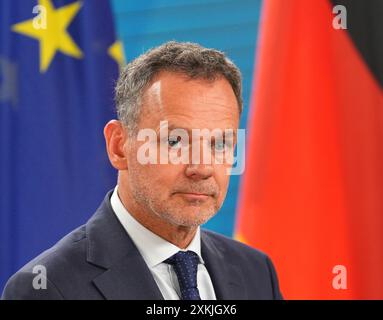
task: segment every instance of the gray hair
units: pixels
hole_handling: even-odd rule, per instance
[[[238,104],[240,114],[243,108],[242,93],[241,75],[240,71],[232,61],[226,57],[224,53],[218,50],[205,48],[196,43],[170,41],[152,49],[144,53],[126,65],[120,74],[115,89],[115,101],[119,120],[125,125],[130,133],[135,132],[138,124],[143,95],[146,88],[157,74],[162,71],[177,72],[183,74],[192,79],[204,79],[213,81],[220,77],[224,77],[230,84],[236,97]]]

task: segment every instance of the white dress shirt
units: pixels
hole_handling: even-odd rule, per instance
[[[181,295],[177,277],[175,272],[170,264],[164,263],[165,260],[172,256],[180,250],[185,251],[190,250],[194,252],[199,256],[200,262],[198,266],[197,277],[197,285],[199,290],[200,296],[202,300],[215,300],[216,298],[212,282],[201,255],[201,247],[200,228],[198,227],[197,231],[192,241],[186,249],[181,249],[168,241],[155,234],[140,223],[129,213],[122,203],[117,192],[119,186],[116,186],[111,197],[111,205],[114,212],[126,231],[133,241],[142,256],[153,276],[155,281],[159,288],[165,300],[179,300]]]

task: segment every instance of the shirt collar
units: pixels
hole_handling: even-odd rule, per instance
[[[116,186],[111,197],[111,204],[112,208],[120,222],[133,241],[148,266],[153,267],[161,263],[179,251],[185,251],[189,250],[195,252],[199,257],[200,263],[204,263],[201,254],[201,248],[200,227],[198,227],[195,235],[188,247],[185,249],[181,249],[173,244],[157,235],[145,227],[132,216],[123,205],[118,195],[118,186]]]

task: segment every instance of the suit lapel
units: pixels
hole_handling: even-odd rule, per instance
[[[118,220],[111,207],[110,202],[111,191],[106,196],[103,202],[94,215],[86,225],[86,235],[88,240],[87,257],[88,262],[106,270],[93,279],[93,283],[105,299],[164,299],[150,271],[135,245]],[[232,299],[246,299],[247,295],[239,266],[225,258],[225,250],[207,231],[201,231],[201,252],[214,287],[217,299],[227,300]]]
[[[157,286],[150,271],[141,256],[137,256],[134,251],[124,257],[99,276],[94,279],[93,282],[98,289],[107,300],[158,300],[163,299],[162,295]]]
[[[216,243],[206,231],[201,231],[201,253],[210,276],[212,280],[215,291],[216,297],[219,300],[230,300],[247,299],[247,293],[245,289],[244,281],[239,266],[226,259],[225,258],[225,250]]]
[[[104,269],[105,271],[93,279],[93,283],[104,297],[106,299],[127,299],[131,300],[140,299],[163,299],[162,295],[150,271],[135,245],[118,220],[113,211],[110,204],[110,200],[111,192],[109,192],[100,207],[86,225],[86,233],[88,241],[87,256],[87,261],[92,264]]]

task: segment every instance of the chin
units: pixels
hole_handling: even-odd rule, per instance
[[[205,223],[211,218],[215,215],[216,212],[212,210],[204,210],[203,214],[202,212],[201,214],[201,208],[185,208],[180,212],[172,214],[167,217],[172,223],[179,226],[192,227],[196,227],[201,225]]]

